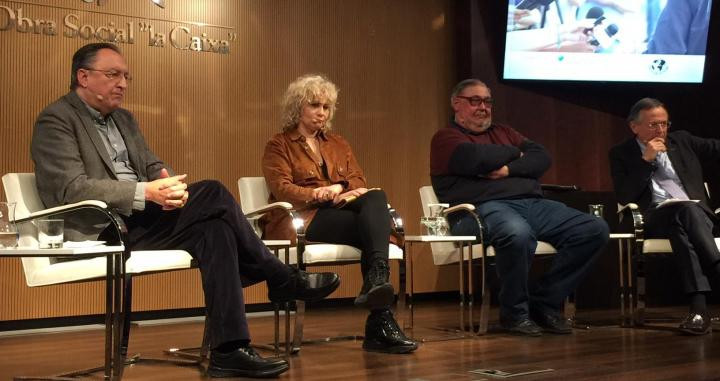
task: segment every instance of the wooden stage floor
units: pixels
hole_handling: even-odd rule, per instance
[[[629,329],[611,325],[594,325],[588,330],[577,330],[570,336],[545,335],[539,338],[514,337],[496,331],[478,338],[423,343],[413,355],[391,355],[363,352],[359,340],[309,345],[290,359],[291,369],[279,378],[283,380],[408,380],[415,381],[466,380],[499,380],[503,379],[469,372],[478,369],[494,369],[513,372],[553,368],[552,372],[508,378],[513,381],[538,380],[720,380],[720,332],[700,337],[682,336],[671,330]],[[103,332],[99,330],[79,332],[26,335],[0,338],[0,380],[8,380],[17,375],[45,375],[102,364]],[[182,323],[165,325],[133,327],[129,352],[162,358],[162,349],[171,346],[197,346],[201,339],[202,323]],[[363,311],[348,307],[310,310],[306,319],[306,337],[332,334],[362,334],[365,315]],[[202,370],[164,365],[136,365],[125,369],[124,380],[196,380],[207,379]],[[424,302],[416,307],[415,326],[432,327],[456,323],[456,303]],[[269,342],[272,337],[272,317],[250,318],[251,331],[256,342]],[[591,322],[617,318],[617,311],[582,311],[578,317]],[[440,331],[419,327],[414,333],[419,336],[438,335]],[[681,317],[683,309],[671,311]],[[102,379],[101,374],[95,374],[93,379]]]

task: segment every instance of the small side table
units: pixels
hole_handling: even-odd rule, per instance
[[[122,282],[125,275],[125,267],[122,261],[122,255],[125,250],[124,246],[106,246],[105,245],[82,248],[39,249],[34,247],[21,247],[10,249],[0,249],[0,258],[22,257],[44,257],[82,259],[98,257],[106,257],[107,266],[106,271],[105,349],[104,375],[106,379],[118,380],[121,376],[123,363],[121,360],[122,324],[124,317],[121,302]],[[52,380],[65,379],[76,376],[79,372],[70,372],[56,376],[40,377],[15,377],[15,380]]]
[[[635,308],[634,293],[633,261],[632,257],[633,249],[633,242],[635,235],[631,233],[611,233],[609,236],[610,239],[618,241],[619,286],[620,290],[620,310],[621,320],[620,325],[623,327],[630,327],[634,325]]]
[[[403,323],[403,328],[413,329],[414,324],[413,314],[414,275],[412,249],[413,245],[417,243],[430,243],[449,242],[459,244],[457,249],[459,254],[459,293],[460,297],[459,316],[460,330],[459,335],[437,339],[420,339],[423,341],[435,341],[456,339],[465,337],[473,334],[473,293],[472,270],[471,264],[472,260],[472,243],[478,239],[474,236],[441,236],[418,235],[414,236],[405,236],[405,246],[407,273],[409,274],[409,281],[408,294],[406,302],[407,316],[407,324]],[[465,261],[464,250],[466,246],[468,250],[467,262],[469,298],[466,291],[465,278]],[[469,318],[469,328],[466,328],[465,317],[467,307]]]

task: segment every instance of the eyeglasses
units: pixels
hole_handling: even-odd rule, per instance
[[[658,131],[662,128],[667,129],[671,128],[672,122],[668,120],[669,121],[657,121],[651,122],[647,124],[648,128],[654,131]]]
[[[489,108],[493,107],[494,99],[490,97],[484,98],[477,96],[470,97],[457,95],[456,98],[466,99],[465,100],[472,106],[476,107],[481,105],[482,104]]]
[[[129,84],[133,78],[129,72],[123,72],[115,70],[101,70],[89,68],[83,68],[89,71],[94,71],[102,73],[109,79],[113,81],[120,81],[122,76]]]

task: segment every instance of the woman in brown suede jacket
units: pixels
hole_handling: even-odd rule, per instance
[[[334,115],[338,91],[334,84],[321,75],[305,75],[297,79],[288,86],[283,99],[283,132],[276,135],[267,143],[263,158],[263,172],[271,193],[269,202],[282,201],[290,202],[305,220],[307,241],[352,245],[362,250],[361,265],[364,281],[360,294],[355,300],[355,304],[372,310],[366,321],[364,350],[391,353],[406,353],[416,350],[417,344],[405,336],[396,323],[389,308],[394,298],[394,290],[389,281],[388,252],[388,239],[391,229],[385,193],[381,190],[368,191],[366,181],[347,141],[339,135],[331,131],[331,122]],[[294,239],[295,235],[288,213],[278,212],[266,216],[262,221],[265,239]],[[358,197],[341,208],[336,207],[340,201],[351,196]]]

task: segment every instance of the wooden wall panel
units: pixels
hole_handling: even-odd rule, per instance
[[[134,77],[124,104],[135,114],[151,148],[177,172],[188,174],[191,181],[217,178],[237,196],[236,181],[241,176],[261,176],[260,159],[266,140],[280,130],[280,99],[288,83],[305,72],[326,73],[340,87],[339,108],[334,127],[349,140],[372,186],[382,186],[405,219],[409,233],[419,233],[419,186],[429,183],[429,142],[432,135],[448,118],[447,95],[455,79],[452,36],[453,0],[366,0],[168,1],[164,11],[144,0],[119,1],[110,0],[101,6],[76,0],[39,1],[0,1],[0,6],[23,10],[23,15],[58,21],[58,36],[49,36],[0,30],[0,173],[33,171],[29,150],[33,122],[40,109],[67,92],[72,52],[88,41],[63,37],[62,18],[69,13],[77,14],[83,24],[106,25],[110,20],[119,24],[135,22],[135,43],[121,45]],[[30,289],[25,284],[19,259],[0,259],[0,321],[90,314],[102,312],[102,284],[97,282]],[[204,303],[197,269],[139,277],[135,289],[134,309],[141,310],[199,307]],[[238,38],[230,43],[230,55],[192,52],[148,46],[148,34],[139,31],[139,22],[151,23],[156,31],[168,33],[173,26],[186,25],[177,21],[198,21],[232,29],[187,25],[194,33],[226,38],[233,32]],[[452,289],[456,285],[454,269],[439,269],[432,265],[427,248],[416,252],[417,288],[419,292]],[[362,282],[357,266],[327,268],[340,272],[344,282],[334,297],[355,296]],[[266,288],[262,284],[246,289],[247,303],[266,303]]]

